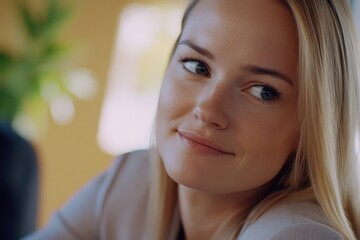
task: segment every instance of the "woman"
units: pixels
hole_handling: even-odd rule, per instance
[[[357,185],[357,156],[355,138],[359,125],[359,90],[357,64],[357,41],[354,25],[346,0],[321,0],[317,1],[279,0],[197,0],[191,2],[184,15],[182,31],[177,41],[164,78],[155,125],[155,149],[152,153],[153,159],[148,160],[151,151],[139,151],[121,156],[110,170],[97,178],[71,200],[53,219],[49,226],[28,239],[250,239],[358,239],[360,235],[360,212],[359,189]]]

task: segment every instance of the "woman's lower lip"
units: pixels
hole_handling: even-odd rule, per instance
[[[191,139],[180,134],[179,135],[180,139],[182,144],[188,149],[189,149],[194,152],[201,154],[214,155],[227,155],[227,153],[225,153],[210,147],[205,145],[203,145]]]

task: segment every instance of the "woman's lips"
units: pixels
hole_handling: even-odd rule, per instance
[[[209,140],[203,137],[197,135],[193,133],[187,132],[182,131],[178,130],[178,133],[182,142],[185,146],[185,147],[189,148],[194,151],[199,153],[210,154],[220,154],[233,155],[233,156],[236,154],[227,151]]]

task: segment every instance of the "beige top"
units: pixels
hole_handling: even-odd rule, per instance
[[[147,150],[142,150],[119,156],[114,162],[113,166],[104,173],[94,179],[74,196],[62,209],[55,213],[47,227],[25,238],[27,240],[96,240],[128,240],[147,239],[145,235],[145,227],[149,177],[149,159]],[[237,240],[279,240],[283,239],[302,240],[334,240],[343,239],[340,234],[332,228],[318,205],[306,202],[292,202],[281,204],[270,209],[255,222],[242,230]],[[173,217],[170,231],[169,240],[176,240],[180,226],[180,218],[177,210]]]

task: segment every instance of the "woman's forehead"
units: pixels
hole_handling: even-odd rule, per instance
[[[196,14],[209,11],[215,13],[226,12],[229,17],[234,16],[241,14],[254,14],[265,11],[269,14],[261,14],[265,17],[269,17],[274,18],[274,10],[277,11],[281,10],[282,14],[289,15],[290,9],[285,1],[279,0],[228,0],[224,1],[214,0],[199,0],[192,11]]]
[[[289,8],[285,6],[282,1],[274,0],[228,0],[224,1],[212,0],[204,0],[198,2],[198,3],[191,12],[187,20],[184,29],[185,33],[190,26],[195,31],[191,34],[195,34],[199,31],[206,29],[211,31],[212,38],[216,38],[227,30],[228,33],[242,31],[242,35],[249,34],[259,34],[258,38],[266,38],[272,35],[292,35],[297,36],[297,30],[294,18]]]
[[[286,73],[292,78],[296,78],[295,74],[289,73],[297,73],[298,57],[298,41],[297,30],[294,19],[290,10],[277,0],[228,0],[224,1],[212,0],[203,0],[198,3],[190,14],[183,31],[180,41],[189,40],[211,51],[215,51],[215,56],[223,55],[223,59],[238,61],[244,61],[237,64],[254,64],[278,69]]]

